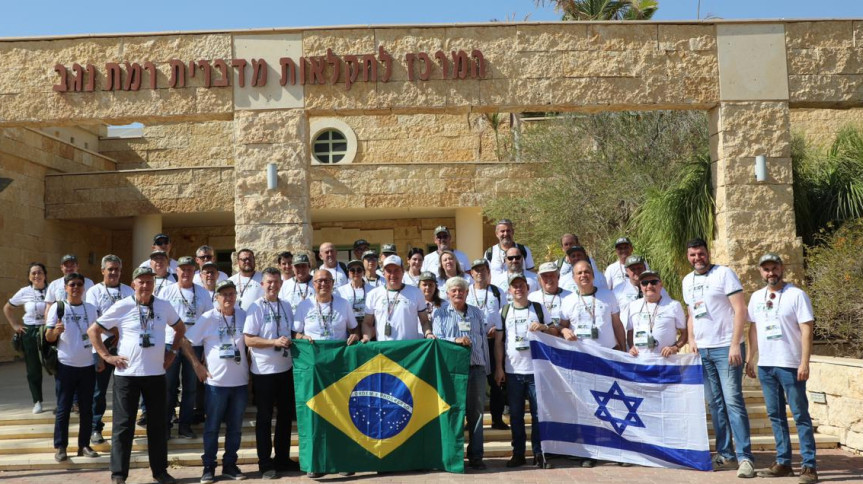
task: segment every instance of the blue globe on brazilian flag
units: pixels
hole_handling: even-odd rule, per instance
[[[292,346],[301,468],[308,472],[400,471],[424,469],[440,469],[452,472],[463,472],[464,441],[463,426],[470,351],[462,346],[439,340],[417,340],[413,341],[376,342],[346,346],[344,342],[317,341],[313,344],[299,340]]]

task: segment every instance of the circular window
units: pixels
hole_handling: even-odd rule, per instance
[[[328,165],[353,163],[357,151],[357,140],[356,135],[346,123],[336,118],[319,118],[310,120],[310,141],[311,160],[313,164],[324,164]]]

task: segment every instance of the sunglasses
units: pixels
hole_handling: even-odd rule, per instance
[[[255,260],[252,258],[241,258],[237,260],[240,262],[249,262]]]
[[[85,284],[81,282],[71,282],[67,284],[67,286],[72,287],[81,287]]]
[[[168,245],[170,242],[167,240],[160,240],[162,241],[158,241],[153,245],[161,246]]]
[[[507,256],[507,260],[511,261],[515,261],[520,260],[523,258],[520,256]]]
[[[351,272],[364,272],[363,268],[356,267],[352,267],[348,269],[350,273]]]
[[[645,287],[653,285],[658,285],[662,282],[658,279],[653,279],[655,280],[649,280],[641,281],[640,284],[643,287]]]
[[[210,255],[200,255],[196,258],[203,260],[212,260],[214,256]]]

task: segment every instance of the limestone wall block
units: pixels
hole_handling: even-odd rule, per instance
[[[188,35],[126,37],[121,40],[121,58],[130,62],[137,62],[142,63],[147,60],[157,63],[165,63],[172,59],[181,59],[187,63],[192,60],[211,60],[221,58],[228,60],[232,57],[232,34],[193,34]]]
[[[242,212],[238,212],[235,219],[237,224],[300,224],[306,220],[309,207],[305,199],[297,197],[274,196],[267,194],[255,196],[246,196],[236,201],[244,206]]]
[[[807,48],[809,49],[787,49],[788,71],[789,75],[814,75],[819,74],[822,64],[819,56],[823,51],[823,49]]]
[[[587,29],[588,45],[590,49],[609,50],[658,50],[658,26],[647,24],[617,24],[610,22],[599,24],[588,24]]]
[[[719,187],[729,185],[748,185],[756,183],[754,166],[755,162],[755,157],[743,157],[739,158],[724,158],[713,164],[714,176],[714,186]],[[758,185],[771,184],[789,185],[793,182],[791,159],[770,157],[767,161],[767,182],[758,182]]]
[[[852,26],[854,42],[853,41],[854,46],[858,48],[863,47],[863,21],[856,20],[852,22]]]
[[[409,53],[417,54],[424,51],[429,54],[434,64],[432,78],[437,79],[441,78],[440,66],[434,58],[434,53],[444,49],[445,28],[380,28],[374,30],[375,40],[374,50],[365,53],[378,53],[378,48],[382,47],[394,58],[391,81],[404,81],[408,79],[408,74],[406,56]],[[414,65],[414,74],[419,75],[422,63],[415,60]]]
[[[82,64],[91,63],[98,65],[121,57],[121,45],[116,39],[108,38],[81,38],[77,39],[31,40],[0,43],[0,56],[11,65],[20,65],[37,68],[43,68],[52,74],[54,65],[59,62],[69,66],[74,63]]]
[[[822,47],[844,48],[853,47],[854,35],[852,20],[838,20],[836,21],[798,22],[785,22],[786,42],[786,48],[791,49]]]
[[[843,445],[859,452],[859,451],[863,450],[863,432],[859,432],[849,431],[847,434]]]
[[[349,55],[359,55],[376,53],[375,30],[366,28],[353,29],[313,30],[308,30],[303,33],[303,56],[319,56],[326,55],[328,48],[332,49],[333,53],[340,56]]]
[[[447,105],[447,98],[450,93],[449,83],[454,81],[431,80],[424,82],[400,82],[378,83],[375,98],[376,105],[385,106],[397,109],[412,106],[421,106],[425,109],[436,108],[444,109]],[[476,83],[478,81],[461,81],[466,84]]]
[[[718,79],[718,59],[715,52],[711,51],[706,52],[678,51],[666,52],[663,57],[666,61],[665,64],[665,74],[670,77],[701,77],[705,78]]]
[[[716,30],[714,25],[658,25],[658,41],[660,50],[711,51],[716,51]]]
[[[863,48],[858,49],[820,49],[818,58],[819,62],[818,71],[819,74],[863,74]]]
[[[286,143],[299,142],[305,142],[306,131],[306,121],[301,114],[287,114],[282,111],[240,111],[235,118],[234,129],[235,143],[244,144]]]
[[[863,415],[860,411],[863,406],[863,400],[841,396],[830,398],[828,396],[828,414],[829,422],[833,425],[847,428],[863,421]],[[863,448],[862,446],[855,448]]]
[[[860,99],[863,94],[863,75],[789,75],[789,91],[790,101],[803,103],[810,102],[821,104],[848,102]]]
[[[586,50],[590,48],[587,33],[587,25],[563,22],[551,25],[526,25],[517,27],[516,42],[516,51],[525,52],[533,51],[538,52],[555,51]]]
[[[792,187],[788,185],[728,185],[716,188],[716,210],[717,214],[727,211],[735,211],[739,210],[748,211],[759,211],[770,212],[777,215],[786,211],[793,216],[793,202]]]
[[[277,172],[278,176],[278,186],[276,190],[267,190],[267,175],[266,170],[238,170],[235,172],[236,182],[236,188],[238,197],[243,197],[248,195],[253,196],[259,194],[267,194],[276,197],[280,194],[288,194],[306,191],[309,182],[308,171],[300,169],[284,169],[287,167],[281,166]]]
[[[352,193],[348,194],[336,194],[332,193],[324,194],[319,194],[313,192],[310,197],[310,207],[313,209],[340,209],[361,208],[365,208],[365,196]]]
[[[312,229],[310,224],[303,223],[289,224],[243,224],[237,223],[235,230],[236,247],[250,247],[256,252],[256,259],[265,260],[274,260],[277,253],[286,250],[296,251],[306,249],[306,242],[312,240]]]
[[[359,114],[362,110],[374,109],[380,106],[377,95],[375,83],[365,83],[361,82],[353,85],[348,92],[343,84],[331,85],[306,85],[304,89],[305,107],[312,114],[334,114],[336,110]]]
[[[631,77],[667,75],[667,56],[663,53],[657,51],[639,50],[607,51],[577,51],[558,54],[552,53],[547,53],[548,56],[556,56],[562,72],[558,75],[556,69],[541,77],[554,77],[561,75],[565,77]],[[539,77],[541,76],[526,76],[530,77]]]

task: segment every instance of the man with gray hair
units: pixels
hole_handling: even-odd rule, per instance
[[[196,251],[195,259],[198,269],[194,275],[193,283],[199,285],[204,286],[204,282],[201,275],[200,271],[207,262],[216,264],[214,249],[207,245],[201,245]],[[228,279],[228,275],[225,273],[219,270],[216,282],[220,282]]]
[[[440,257],[445,250],[451,250],[455,255],[460,264],[463,268],[470,266],[470,262],[467,256],[462,252],[452,248],[452,237],[449,229],[445,226],[439,226],[434,229],[435,243],[438,246],[437,250],[426,255],[423,261],[422,271],[427,271],[437,273],[440,266]]]
[[[489,266],[492,277],[498,276],[507,272],[506,255],[507,250],[514,247],[518,248],[524,260],[524,267],[528,270],[534,270],[534,263],[530,249],[527,247],[514,241],[514,233],[513,222],[508,219],[500,219],[495,226],[495,234],[499,242],[485,251],[484,258],[489,262]]]
[[[86,302],[96,307],[97,317],[103,314],[118,301],[134,294],[133,288],[120,282],[122,267],[122,261],[118,256],[110,254],[103,257],[101,261],[101,272],[103,276],[103,281],[87,290],[85,297]],[[94,347],[92,351],[95,365],[97,369],[93,399],[91,444],[101,444],[105,442],[102,432],[104,428],[103,418],[106,408],[106,396],[110,380],[115,367],[105,362],[103,371],[97,371],[102,361]],[[103,334],[102,339],[112,356],[117,354],[117,341],[116,334]]]

